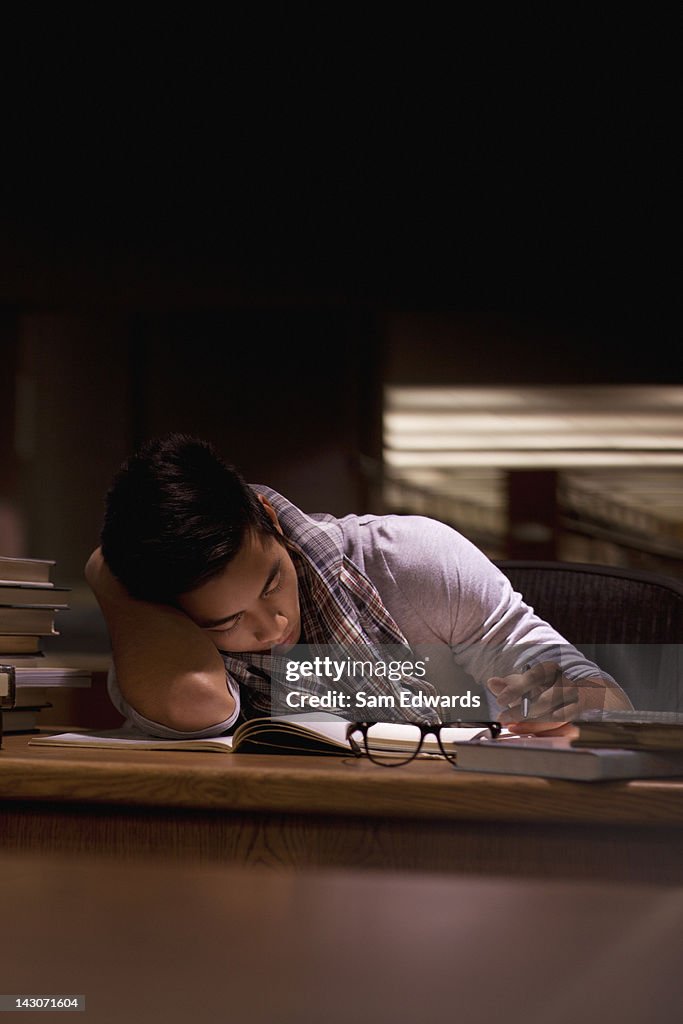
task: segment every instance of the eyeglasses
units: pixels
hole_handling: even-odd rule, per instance
[[[388,736],[386,724],[361,722],[350,723],[347,728],[346,737],[353,753],[357,757],[362,757],[364,753],[373,763],[388,767],[402,766],[412,761],[422,752],[440,755],[453,764],[457,764],[457,752],[452,746],[454,738],[443,734],[443,730],[454,729],[473,729],[488,730],[491,738],[495,739],[501,733],[502,725],[494,721],[476,722],[460,721],[436,724],[401,724],[401,737]],[[436,742],[425,743],[426,736],[434,735]]]

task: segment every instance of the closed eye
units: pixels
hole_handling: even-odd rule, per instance
[[[281,561],[279,558],[271,569],[260,596],[261,599],[267,598],[276,593],[282,588],[283,582],[283,576],[281,568]],[[244,613],[239,611],[232,617],[202,624],[198,622],[205,631],[223,634],[234,630],[239,623]]]
[[[242,613],[240,613],[231,621],[229,621],[219,627],[207,630],[208,632],[221,633],[229,632],[235,628],[239,623],[242,617]]]
[[[268,597],[282,589],[283,581],[281,572],[279,572],[277,578],[277,582],[261,595],[264,597]]]

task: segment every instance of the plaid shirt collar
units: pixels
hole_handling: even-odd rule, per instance
[[[340,645],[349,656],[364,660],[369,654],[377,660],[385,660],[387,648],[391,648],[391,657],[405,657],[411,655],[408,642],[384,605],[374,583],[344,554],[342,529],[332,515],[308,516],[282,495],[268,487],[255,485],[252,489],[268,498],[276,512],[298,576],[303,638],[307,645]],[[271,692],[271,654],[222,652],[227,671],[240,683],[244,717],[270,713]],[[373,680],[364,690],[397,694],[401,688],[435,693],[430,683],[403,677],[399,683]],[[313,692],[322,688],[319,681],[313,679],[308,688]],[[414,716],[399,715],[401,719]]]

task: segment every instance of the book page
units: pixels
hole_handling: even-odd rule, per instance
[[[233,736],[193,739],[169,739],[157,738],[139,733],[124,727],[120,729],[82,732],[75,732],[34,736],[29,741],[29,746],[64,746],[87,747],[97,749],[127,749],[207,751],[232,752]]]

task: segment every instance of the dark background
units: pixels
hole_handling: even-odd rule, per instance
[[[207,435],[255,481],[271,483],[310,510],[364,511],[378,500],[362,471],[361,456],[380,458],[381,387],[385,383],[675,383],[681,381],[675,81],[667,21],[615,25],[595,14],[584,32],[558,14],[542,23],[499,25],[497,33],[418,25],[318,27],[317,44],[277,33],[282,19],[271,20],[268,38],[240,26],[186,25],[177,19],[161,33],[129,37],[121,30],[79,49],[62,24],[54,47],[46,27],[38,49],[16,36],[21,79],[8,72],[0,250],[0,335],[7,418],[1,447],[3,496],[20,507],[29,554],[58,560],[57,576],[74,582],[97,539],[104,490],[122,458],[144,438],[174,428]],[[31,380],[33,413],[19,424],[19,453],[10,424],[26,405],[13,384],[17,376]]]

